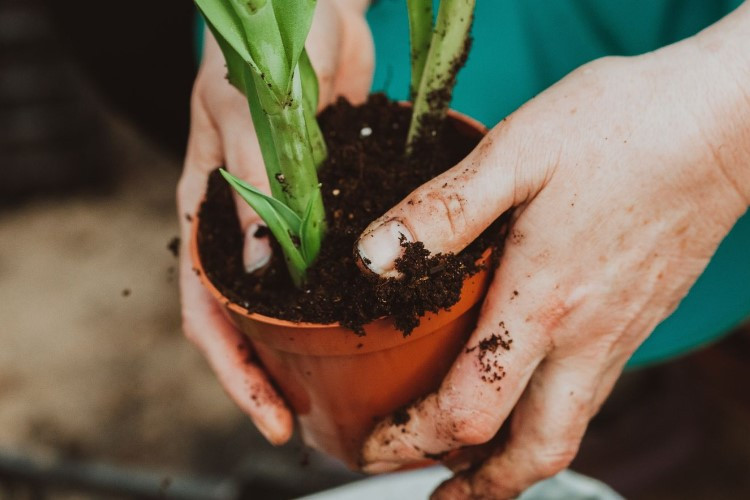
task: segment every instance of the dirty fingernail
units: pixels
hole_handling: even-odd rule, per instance
[[[243,251],[243,262],[247,273],[252,273],[264,267],[270,262],[272,253],[269,239],[267,235],[268,231],[266,226],[254,223],[249,225],[245,233],[245,239]]]
[[[362,235],[357,244],[357,249],[362,261],[372,272],[385,277],[397,277],[398,273],[395,268],[395,260],[401,256],[403,252],[401,241],[413,242],[414,238],[408,229],[399,220],[390,220],[377,227],[373,230]]]

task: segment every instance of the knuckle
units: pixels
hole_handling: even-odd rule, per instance
[[[477,445],[486,443],[494,437],[495,433],[494,427],[491,427],[485,423],[479,423],[471,421],[463,421],[454,433],[455,440],[466,445]]]
[[[532,459],[532,466],[534,471],[541,477],[551,477],[569,466],[577,454],[578,448],[577,444],[569,444],[567,443],[559,447],[548,447],[541,453]]]
[[[425,196],[427,203],[427,207],[430,212],[430,218],[439,218],[447,222],[449,234],[454,237],[459,237],[465,234],[469,225],[469,218],[466,208],[466,199],[459,193],[451,191],[439,190],[428,192]]]
[[[205,110],[205,95],[207,91],[208,84],[204,75],[202,72],[196,77],[192,90],[190,100],[190,105],[191,117]]]
[[[474,409],[467,411],[458,411],[454,410],[450,412],[448,417],[442,421],[439,430],[439,436],[448,441],[465,445],[476,445],[485,443],[491,440],[496,433],[497,429],[496,419],[491,414]]]

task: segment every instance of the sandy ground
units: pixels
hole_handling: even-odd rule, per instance
[[[85,456],[105,456],[124,461],[136,460],[140,465],[180,467],[188,464],[195,451],[190,435],[204,432],[219,433],[245,420],[223,394],[200,356],[181,338],[174,259],[165,246],[177,232],[172,196],[178,173],[177,161],[159,154],[138,140],[123,126],[115,134],[122,181],[114,193],[32,203],[19,210],[0,212],[0,447],[45,453],[67,453]]]

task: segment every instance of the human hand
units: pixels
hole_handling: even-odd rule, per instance
[[[202,351],[226,391],[241,409],[249,415],[262,434],[273,444],[282,444],[291,436],[293,425],[292,415],[259,366],[250,360],[249,344],[225,317],[220,306],[204,288],[192,270],[189,253],[190,223],[188,216],[195,213],[205,192],[208,176],[216,167],[223,165],[235,175],[267,192],[271,191],[245,96],[227,83],[224,59],[216,42],[207,30],[202,63],[194,86],[191,105],[191,127],[184,168],[177,190],[178,213],[181,227],[180,282],[184,334]],[[364,17],[364,11],[368,2],[360,0],[319,0],[306,46],[319,80],[321,108],[343,95],[353,102],[365,100],[371,82],[374,60],[371,36]],[[254,234],[262,223],[256,213],[244,202],[236,198],[240,223],[246,236],[243,256],[248,273],[260,269],[270,261],[271,251],[268,238],[255,238]]]
[[[436,499],[507,498],[566,467],[575,455],[588,422],[606,398],[632,352],[676,306],[706,266],[719,243],[750,203],[750,78],[747,4],[732,16],[694,38],[646,55],[632,58],[607,58],[585,65],[522,107],[495,128],[460,165],[422,186],[364,231],[357,248],[375,273],[393,274],[393,260],[400,252],[399,233],[435,252],[459,252],[503,212],[516,207],[504,253],[482,308],[477,327],[438,390],[408,408],[409,421],[398,426],[390,419],[378,424],[362,450],[366,471],[383,472],[453,449],[490,442],[508,417],[509,436],[499,449],[488,446],[432,494]]]

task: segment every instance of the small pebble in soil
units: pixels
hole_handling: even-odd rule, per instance
[[[339,196],[341,192],[340,189],[336,188],[337,189],[333,189],[331,193],[334,196]]]
[[[365,126],[367,127],[363,127],[360,131],[360,136],[363,137],[368,137],[372,135],[372,128]]]

